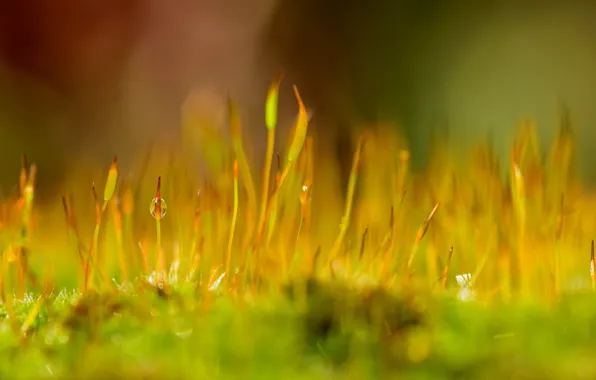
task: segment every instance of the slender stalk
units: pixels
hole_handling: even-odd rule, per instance
[[[441,285],[441,289],[445,290],[446,286],[446,283],[448,276],[451,262],[453,253],[453,247],[451,247],[449,251],[449,252],[446,264],[440,281]]]
[[[165,279],[166,264],[165,261],[165,255],[162,248],[161,221],[165,213],[164,204],[161,194],[161,177],[158,177],[157,182],[157,188],[155,197],[152,202],[153,213],[156,223],[156,263],[155,267],[156,273],[156,282],[158,286],[163,286]]]
[[[235,159],[233,168],[234,182],[234,189],[233,212],[232,219],[229,236],[227,249],[226,264],[226,282],[229,283],[232,276],[230,272],[231,264],[231,258],[232,254],[233,242],[237,219],[238,214],[239,196],[238,173],[238,161]]]
[[[327,267],[330,267],[334,258],[338,255],[339,251],[344,240],[350,223],[353,204],[361,158],[361,154],[365,138],[363,134],[359,139],[356,150],[354,154],[348,185],[348,189],[344,211],[344,212],[340,226],[340,231],[332,247],[328,258]]]
[[[95,224],[94,233],[91,240],[89,252],[87,260],[85,266],[84,293],[88,290],[90,285],[92,285],[94,278],[95,270],[97,265],[90,265],[91,262],[98,263],[98,260],[95,259],[94,255],[97,255],[98,249],[98,245],[99,235],[102,217],[102,208],[99,203],[97,196],[97,192],[93,183],[92,188],[95,206]]]
[[[200,234],[200,230],[201,214],[199,206],[195,210],[195,214],[193,228],[193,235],[191,245],[189,261],[190,265],[190,270],[188,274],[189,279],[193,277],[197,270],[200,262],[199,253],[198,254],[197,249],[199,242]]]
[[[436,203],[435,205],[420,227],[417,232],[416,238],[411,251],[408,259],[407,266],[408,271],[410,271],[411,267],[419,249],[422,240],[426,234],[432,220],[440,205],[440,203]]]
[[[527,211],[525,197],[525,189],[524,178],[520,168],[514,160],[512,167],[512,174],[513,178],[512,183],[512,190],[518,222],[518,262],[520,277],[521,291],[522,295],[526,295],[529,290],[529,276],[525,246],[526,240],[526,217]],[[555,292],[559,295],[560,285],[559,259],[555,256]]]
[[[594,240],[592,240],[591,245],[590,269],[592,291],[596,291],[596,266],[595,255]]]
[[[293,130],[294,132],[292,141],[290,145],[286,164],[275,190],[267,207],[264,222],[266,222],[274,207],[274,200],[277,196],[294,163],[300,155],[306,139],[309,117],[308,113],[303,103],[297,87],[294,84],[293,88],[296,100],[298,104],[298,115]],[[263,236],[264,224],[257,230],[257,240],[255,246],[259,245]]]
[[[128,281],[128,268],[124,252],[123,227],[122,213],[121,213],[117,202],[112,201],[112,212],[114,220],[114,226],[116,238],[117,246],[117,250],[120,269],[121,275],[121,281]]]
[[[283,72],[278,72],[269,88],[266,103],[266,108],[265,113],[267,133],[267,144],[264,168],[263,171],[263,178],[261,200],[261,205],[258,222],[257,232],[263,231],[269,199],[269,187],[274,153],[277,119],[278,97],[279,87],[283,76]]]
[[[236,156],[240,174],[242,175],[247,193],[248,202],[247,207],[247,223],[243,247],[248,246],[249,242],[253,235],[256,215],[257,211],[257,200],[255,186],[248,161],[244,149],[242,142],[242,125],[237,104],[230,98],[228,98],[228,107],[230,123],[230,129],[232,140],[234,153]]]

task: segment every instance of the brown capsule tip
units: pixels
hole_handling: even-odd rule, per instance
[[[30,175],[30,179],[32,182],[35,178],[37,170],[37,168],[36,164],[31,164],[29,169]]]
[[[161,188],[161,176],[158,176],[157,181],[157,192],[159,195]]]
[[[22,168],[25,170],[27,169],[28,163],[27,155],[26,154],[22,154],[21,159]]]
[[[282,70],[284,69],[279,69],[276,73],[274,77],[273,84],[274,86],[278,86],[281,82],[285,74],[286,73]]]
[[[238,161],[236,158],[233,163],[233,169],[234,179],[237,180],[239,175],[238,174],[239,171],[238,166]]]
[[[63,207],[66,214],[67,212],[68,214],[68,207],[67,200],[65,196],[62,196],[61,198]]]
[[[301,98],[300,94],[296,85],[294,83],[293,88],[294,94],[298,103],[298,104],[300,108],[304,108],[303,102]]]

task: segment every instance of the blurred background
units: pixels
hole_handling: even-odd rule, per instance
[[[385,121],[400,126],[410,142],[415,167],[423,165],[432,131],[449,131],[450,141],[466,147],[490,136],[501,159],[506,159],[516,123],[525,115],[536,118],[543,143],[549,143],[558,126],[562,102],[569,108],[579,137],[579,165],[586,182],[596,184],[596,171],[592,166],[591,146],[596,142],[596,69],[596,4],[586,1],[519,2],[511,0],[473,1],[392,1],[344,2],[337,0],[177,0],[168,2],[129,0],[25,0],[0,2],[0,184],[6,196],[17,183],[20,155],[26,153],[38,163],[40,183],[49,198],[60,196],[53,190],[75,171],[84,182],[89,168],[107,167],[113,154],[118,154],[124,168],[153,142],[170,149],[183,148],[190,138],[181,127],[181,105],[191,92],[198,94],[199,107],[217,123],[225,124],[225,95],[235,96],[241,107],[251,157],[258,162],[263,153],[265,137],[263,107],[268,84],[278,69],[286,71],[280,105],[283,130],[290,124],[296,110],[290,86],[297,83],[307,105],[314,111],[313,132],[318,136],[320,149],[336,152],[339,159],[349,166],[352,132],[363,126]],[[281,133],[280,142],[288,136]]]

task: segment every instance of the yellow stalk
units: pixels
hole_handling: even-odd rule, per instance
[[[595,255],[594,240],[592,240],[591,245],[590,269],[592,291],[596,291],[596,266]]]
[[[442,275],[440,281],[441,285],[441,289],[445,290],[446,286],[446,283],[448,276],[451,262],[453,253],[453,247],[451,247],[449,251],[449,252],[446,264]]]
[[[164,216],[163,201],[161,194],[161,177],[158,177],[156,194],[152,202],[151,206],[156,223],[156,263],[155,267],[156,275],[156,282],[158,286],[162,286],[165,282],[166,263],[165,262],[165,254],[162,248],[161,237],[161,220]]]
[[[399,224],[397,221],[401,207],[400,207],[404,197],[406,189],[406,181],[408,173],[410,155],[408,151],[402,149],[398,156],[398,166],[396,182],[396,186],[393,193],[394,194],[393,205],[393,215],[391,237],[391,244],[390,251],[393,253],[398,240]]]
[[[200,257],[197,251],[198,243],[199,243],[201,215],[200,209],[198,206],[195,210],[194,220],[193,227],[193,234],[190,252],[189,262],[191,266],[188,275],[188,279],[191,279],[195,274],[198,268],[200,261]]]
[[[242,143],[242,125],[240,119],[238,107],[234,100],[228,97],[228,107],[231,136],[234,151],[239,167],[240,173],[244,180],[248,198],[247,213],[247,223],[243,247],[248,245],[254,231],[254,227],[257,210],[257,200],[255,186],[248,161]]]
[[[233,165],[234,187],[233,214],[231,223],[229,236],[227,249],[226,264],[226,282],[229,283],[232,276],[231,271],[231,260],[233,244],[234,235],[238,213],[239,200],[238,177],[238,162],[236,158]]]
[[[273,158],[274,154],[275,136],[277,121],[278,93],[280,84],[283,77],[283,73],[279,71],[269,88],[266,103],[266,115],[265,115],[267,131],[267,144],[264,169],[263,174],[263,179],[261,201],[261,206],[258,223],[257,231],[262,231],[264,226],[269,198],[269,187]]]
[[[95,224],[94,233],[91,241],[90,248],[87,260],[85,267],[85,282],[84,289],[85,293],[88,290],[89,286],[93,284],[94,276],[96,267],[99,265],[99,260],[93,256],[98,254],[98,244],[100,228],[102,216],[102,208],[99,203],[95,187],[93,183],[92,188],[95,206]],[[90,266],[90,263],[94,263],[95,264]]]
[[[355,193],[360,165],[361,155],[365,137],[363,134],[359,140],[354,154],[348,185],[348,189],[344,211],[344,212],[340,226],[340,231],[332,247],[328,258],[327,267],[330,268],[333,260],[339,253],[350,223],[354,197]]]
[[[22,297],[26,289],[26,285],[28,270],[28,262],[26,244],[27,246],[30,233],[30,222],[35,194],[35,185],[37,169],[33,163],[30,168],[29,172],[20,202],[21,202],[22,206],[21,243],[19,247],[19,261],[20,287],[19,292]]]
[[[103,214],[109,202],[113,196],[117,183],[118,175],[117,158],[115,155],[108,173],[108,176],[104,190],[104,201],[102,207],[100,205],[95,186],[95,184],[92,185],[92,189],[95,205],[95,226],[87,261],[85,267],[84,292],[88,290],[89,285],[93,283],[95,268],[100,263],[99,260],[94,258],[94,254],[98,256],[98,244],[99,236]],[[91,272],[89,272],[90,261],[96,264],[91,266]],[[108,280],[108,287],[110,285]]]
[[[80,245],[80,241],[74,220],[72,207],[69,207],[66,197],[62,196],[62,201],[68,232],[70,242],[77,251],[81,266],[81,268],[84,272],[85,264],[85,260],[82,254]],[[83,272],[79,272],[78,278],[79,286],[81,286],[81,273]]]
[[[529,277],[525,247],[526,225],[526,214],[525,191],[524,179],[520,168],[515,161],[512,164],[512,194],[518,221],[518,262],[520,277],[521,291],[523,295],[526,295],[529,288]],[[560,278],[559,267],[559,260],[557,256],[555,259],[555,292],[559,294],[559,282]]]
[[[407,266],[408,271],[410,273],[411,267],[419,249],[420,244],[426,233],[434,216],[438,209],[441,203],[436,203],[436,204],[431,211],[417,231],[417,235],[408,259]]]
[[[118,256],[121,274],[121,280],[126,281],[128,280],[128,272],[126,260],[124,252],[123,228],[123,224],[122,213],[121,213],[117,202],[112,201],[112,212],[114,219],[114,226],[117,244]]]
[[[274,204],[274,199],[279,192],[292,167],[293,163],[297,160],[302,150],[306,137],[309,117],[296,86],[294,85],[293,87],[296,100],[298,104],[299,110],[294,129],[293,139],[290,146],[286,165],[269,203],[267,209],[264,220],[266,221],[273,210]],[[257,241],[256,245],[260,244],[263,234],[264,225],[259,228],[257,236]]]

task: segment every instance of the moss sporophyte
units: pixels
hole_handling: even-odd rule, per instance
[[[39,222],[54,217],[50,208],[36,206],[37,166],[23,157],[16,196],[4,198],[0,206],[0,293],[0,378],[369,378],[389,375],[410,378],[596,377],[596,368],[592,363],[596,323],[594,243],[596,198],[588,193],[574,173],[574,155],[570,116],[565,114],[549,155],[541,154],[534,122],[522,121],[504,175],[489,144],[480,144],[467,156],[457,156],[446,141],[436,145],[425,171],[411,171],[408,147],[395,128],[368,128],[356,141],[346,190],[330,185],[333,175],[332,154],[316,148],[316,137],[309,132],[309,114],[297,87],[292,87],[298,111],[288,148],[275,146],[278,95],[283,74],[277,74],[265,98],[266,153],[263,168],[252,168],[244,147],[242,116],[234,99],[228,98],[230,141],[206,133],[201,146],[226,146],[203,156],[219,172],[199,175],[185,159],[153,153],[141,167],[159,166],[158,177],[145,178],[141,172],[123,179],[115,156],[106,174],[87,186],[88,209],[69,192],[62,197],[60,224]],[[96,192],[103,180],[103,200]]]

